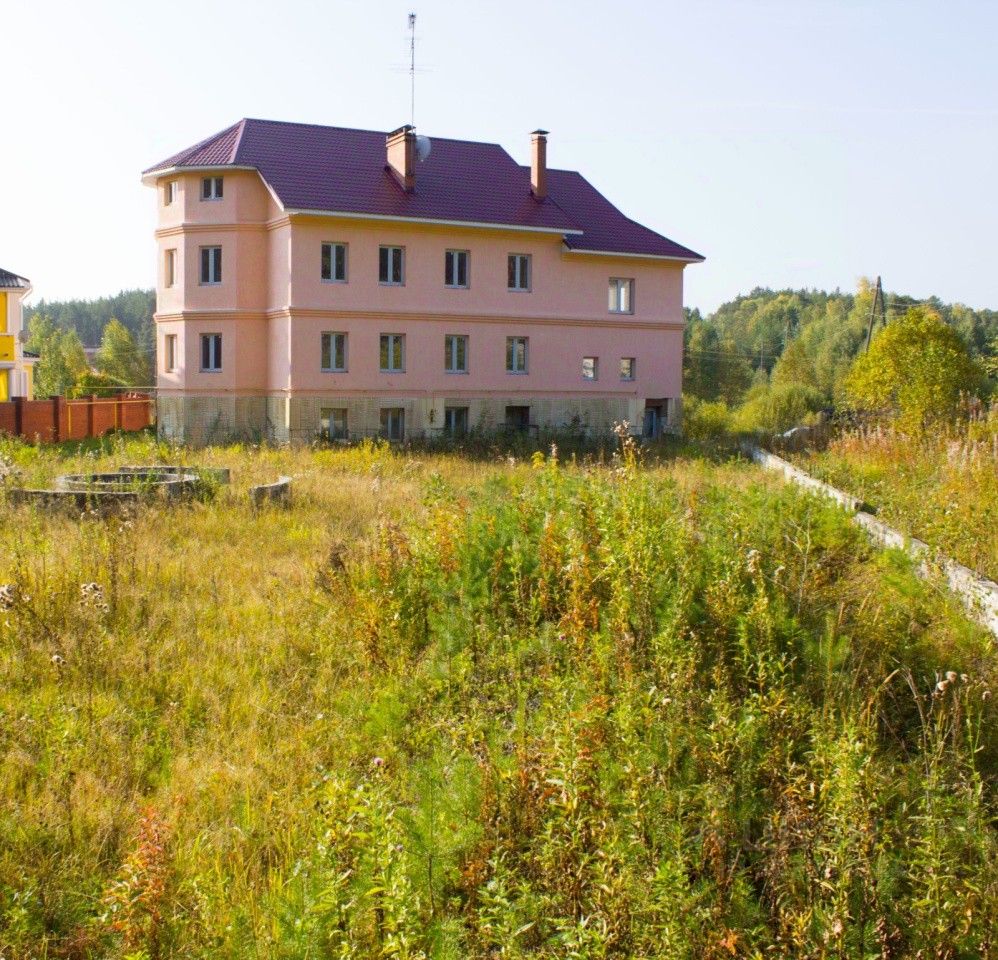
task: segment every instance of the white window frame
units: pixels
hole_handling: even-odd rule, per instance
[[[599,376],[599,360],[598,356],[584,356],[582,359],[581,371],[583,380],[594,382],[598,380]],[[591,372],[587,371],[587,367],[591,367]]]
[[[323,437],[328,440],[344,440],[349,439],[349,408],[320,408],[320,430]],[[337,414],[342,414],[342,431],[337,431],[334,436],[334,424]]]
[[[379,334],[379,367],[381,373],[387,373],[396,374],[405,372],[406,352],[405,334]],[[382,348],[387,339],[387,352],[388,366],[382,366]],[[394,360],[395,351],[393,348],[397,343],[399,347],[399,353],[400,365],[394,366]]]
[[[174,333],[164,335],[164,372],[169,373],[177,372],[177,357],[178,335]]]
[[[506,373],[512,375],[527,375],[529,371],[529,338],[525,336],[508,336],[506,340]],[[523,346],[523,359],[522,366],[517,365],[517,346],[520,342]]]
[[[468,406],[456,405],[458,406],[445,406],[444,427],[444,432],[446,436],[453,437],[458,437],[466,435],[469,431],[470,417],[470,410]],[[455,429],[455,422],[459,412],[463,413],[464,424],[463,429],[460,433]]]
[[[201,184],[200,201],[217,201],[223,199],[224,191],[223,176],[210,176],[202,178]]]
[[[610,277],[608,288],[608,308],[610,313],[625,314],[629,315],[634,313],[634,278]],[[627,307],[621,308],[622,298],[621,293],[626,289]]]
[[[325,241],[321,243],[320,254],[320,278],[322,283],[348,283],[348,243],[333,241]],[[336,251],[339,247],[343,249],[343,277],[336,277]],[[330,277],[323,276],[323,271],[326,249],[330,250]]]
[[[470,251],[462,249],[446,249],[445,254],[445,287],[449,289],[470,289]],[[464,257],[464,283],[459,283],[458,279],[460,275],[459,260]]]
[[[177,248],[168,248],[165,250],[164,267],[164,288],[171,288],[175,285],[176,281]]]
[[[382,436],[389,440],[404,441],[405,437],[405,407],[382,407],[379,414],[380,429],[382,432]],[[392,423],[393,419],[398,427],[397,436],[393,436]]]
[[[176,201],[179,195],[179,181],[175,179],[165,182],[164,187],[163,202],[164,206],[170,206]]]
[[[511,292],[528,293],[532,291],[532,254],[510,253],[507,259],[507,290]],[[509,286],[509,267],[510,261],[514,261],[514,286]],[[526,276],[523,276],[525,270]]]
[[[467,335],[453,334],[446,334],[445,339],[445,372],[449,374],[467,374],[469,369],[469,339]],[[458,341],[463,341],[464,367],[458,365]]]
[[[200,247],[199,264],[199,271],[200,285],[204,286],[211,285],[220,285],[222,281],[222,245],[215,244]],[[206,252],[209,253],[209,259],[208,280],[205,279],[204,258]],[[211,251],[217,251],[217,257],[211,255]]]
[[[200,373],[214,373],[222,371],[222,334],[218,332],[201,333],[199,342],[200,354]],[[209,365],[205,366],[205,345],[206,341],[210,343],[209,351]]]
[[[379,284],[386,286],[405,286],[405,247],[397,245],[379,245]],[[386,250],[388,254],[387,267],[387,275],[389,279],[381,280],[381,252]],[[394,272],[393,266],[396,257],[399,261],[399,281],[390,279]]]
[[[321,372],[332,373],[344,373],[348,371],[348,333],[340,331],[322,331],[320,339],[320,366]],[[337,366],[336,359],[337,338],[342,338],[342,364]],[[327,367],[323,362],[326,352],[326,343],[328,338],[329,344],[329,353],[330,363]]]
[[[628,382],[632,382],[636,380],[636,357],[622,357],[620,360],[620,380]],[[629,364],[630,372],[627,376],[624,371],[624,366],[625,362]]]

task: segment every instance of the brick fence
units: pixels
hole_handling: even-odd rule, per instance
[[[133,431],[143,429],[153,421],[154,400],[146,394],[126,394],[112,398],[90,397],[70,400],[60,397],[44,400],[29,400],[18,398],[0,404],[0,432],[44,442],[55,442],[97,437],[111,430]]]

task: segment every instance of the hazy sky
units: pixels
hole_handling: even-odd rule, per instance
[[[389,130],[409,120],[407,12],[418,12],[416,122],[422,134],[500,142],[521,164],[529,161],[529,130],[550,129],[549,163],[579,170],[628,215],[706,255],[707,263],[687,268],[687,303],[705,309],[758,285],[853,289],[858,276],[882,274],[887,289],[998,308],[998,2],[675,0],[644,2],[420,0],[247,0],[147,3],[136,0],[14,0],[4,5],[4,48],[0,63],[4,119],[0,158],[0,266],[32,278],[36,298],[97,297],[155,281],[154,192],[140,184],[139,171],[245,116]]]

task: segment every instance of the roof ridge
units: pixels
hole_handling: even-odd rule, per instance
[[[234,142],[230,155],[229,164],[235,164],[236,162],[238,151],[241,144],[243,135],[246,129],[247,119],[244,118],[239,121],[237,125],[239,129]]]
[[[283,126],[299,127],[357,133],[368,133],[386,136],[393,131],[381,130],[363,127],[359,128],[305,122],[277,120],[262,118],[244,118],[242,123],[258,123]],[[502,144],[494,141],[483,141],[461,138],[425,135],[431,140],[485,146],[493,146],[503,150],[512,158]]]

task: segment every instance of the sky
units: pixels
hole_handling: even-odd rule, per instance
[[[882,275],[886,290],[998,309],[998,56],[998,2],[895,0],[693,0],[646,2],[423,0],[204,0],[151,4],[143,0],[35,1],[5,4],[0,81],[5,106],[0,145],[0,266],[32,279],[35,299],[91,298],[155,284],[155,194],[140,182],[140,171],[246,116],[390,131],[409,120],[408,12],[416,11],[416,124],[421,134],[499,142],[521,163],[529,163],[529,131],[549,129],[549,165],[580,171],[627,215],[707,256],[706,263],[686,268],[686,304],[706,311],[757,286],[854,290],[858,277]]]

